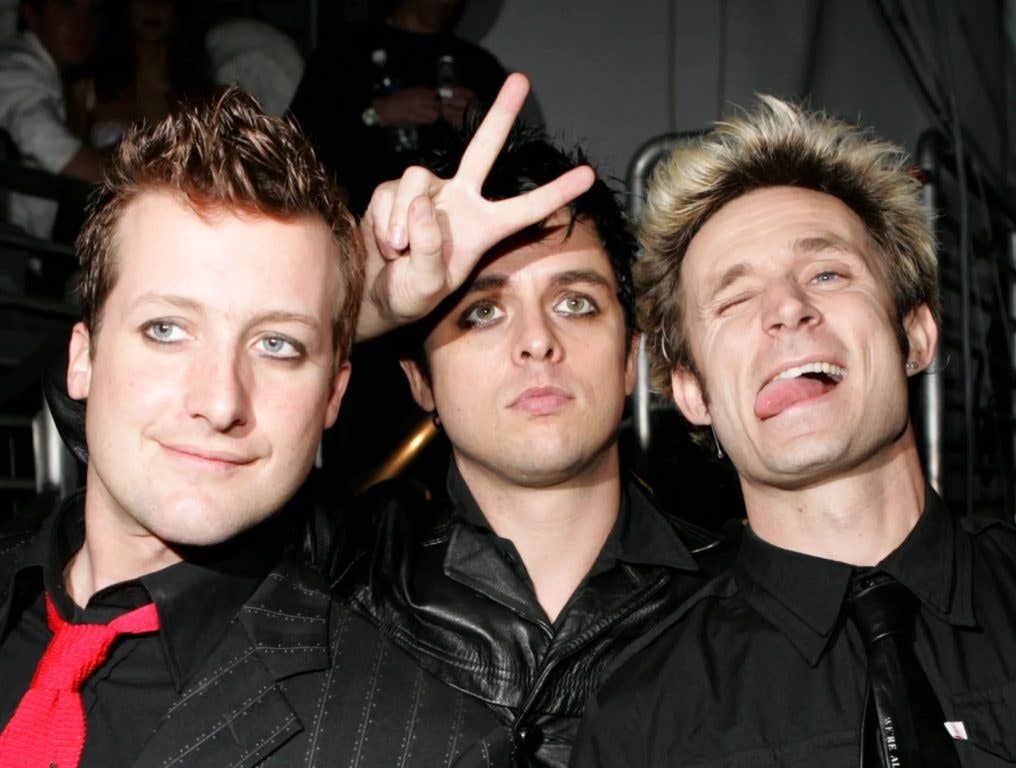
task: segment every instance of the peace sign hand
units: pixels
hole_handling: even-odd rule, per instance
[[[481,189],[505,142],[529,91],[528,78],[517,73],[508,76],[496,99],[466,149],[454,177],[443,180],[422,167],[409,167],[400,180],[383,183],[376,189],[360,225],[367,252],[365,291],[357,329],[357,341],[371,338],[425,316],[465,281],[485,252],[509,236],[543,220],[590,188],[595,178],[592,169],[587,166],[573,168],[550,183],[518,196],[497,202],[482,198]]]

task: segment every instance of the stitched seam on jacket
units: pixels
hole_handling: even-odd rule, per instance
[[[318,615],[307,615],[283,612],[254,605],[248,605],[243,608],[247,611],[280,618],[286,621],[321,622],[325,622],[325,617]]]
[[[377,657],[369,681],[369,689],[361,714],[361,720],[358,730],[355,750],[350,762],[351,768],[358,768],[363,749],[367,740],[368,729],[374,704],[374,697],[377,687],[377,681],[383,659],[385,655],[386,645],[383,641],[379,644]]]
[[[256,744],[253,748],[238,759],[238,760],[231,764],[230,768],[234,768],[240,765],[252,755],[256,753],[267,743],[273,739],[292,724],[296,719],[295,715],[291,714],[280,726],[280,727]]]
[[[415,726],[424,684],[422,668],[418,667],[416,671],[413,701],[409,717],[400,747],[401,753],[399,764],[399,768],[405,768],[408,758],[411,753],[411,746],[415,733]]]
[[[232,723],[240,715],[262,699],[267,692],[274,688],[274,684],[269,684],[260,689],[254,696],[247,699],[239,707],[230,713],[214,728],[198,736],[196,740],[190,744],[183,746],[177,755],[163,763],[164,768],[172,765],[178,762]]]
[[[305,763],[309,768],[313,763],[319,737],[323,732],[323,725],[330,688],[338,667],[340,653],[342,649],[341,639],[349,623],[349,613],[343,612],[340,620],[337,624],[332,637],[332,647],[334,651],[330,667],[321,688],[317,706],[313,729],[308,740],[308,746],[305,756]]]
[[[254,648],[250,648],[239,655],[234,657],[218,667],[208,676],[196,682],[194,686],[183,693],[178,701],[173,704],[168,713],[170,715],[183,706],[194,696],[201,693],[241,663],[247,660],[255,652]]]

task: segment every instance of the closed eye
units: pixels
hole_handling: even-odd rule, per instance
[[[722,315],[746,302],[751,298],[751,294],[739,294],[739,295],[726,299],[721,302],[717,311],[718,315]]]

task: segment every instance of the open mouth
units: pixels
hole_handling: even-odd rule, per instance
[[[783,370],[763,386],[756,397],[755,406],[755,415],[762,420],[769,419],[800,403],[822,397],[834,389],[846,376],[846,370],[833,362],[817,361]]]

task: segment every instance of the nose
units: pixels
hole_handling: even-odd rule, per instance
[[[250,411],[249,390],[241,357],[231,351],[217,347],[208,349],[206,354],[196,356],[187,383],[185,408],[191,418],[204,420],[215,431],[228,432],[247,423]]]
[[[812,301],[806,290],[793,278],[783,278],[772,282],[766,289],[763,298],[762,322],[764,331],[770,334],[778,334],[816,325],[821,322],[821,313]]]
[[[563,355],[563,350],[560,340],[556,335],[550,319],[541,312],[531,312],[529,313],[520,313],[514,353],[514,363],[519,364],[536,361],[559,362]]]

